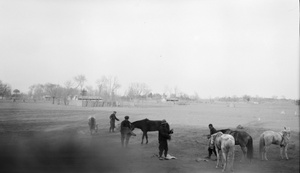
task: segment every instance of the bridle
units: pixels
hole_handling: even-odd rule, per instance
[[[210,140],[209,145],[209,147],[213,147],[214,145],[214,141],[215,143],[214,138],[212,135],[209,140]]]
[[[285,142],[286,140],[285,138],[287,138],[287,132],[285,132],[285,134],[283,132],[279,134],[281,135],[282,139],[280,143],[280,147],[285,147],[286,146],[286,142]],[[284,142],[285,142],[285,143]]]

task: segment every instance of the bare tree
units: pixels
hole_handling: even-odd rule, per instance
[[[118,81],[117,77],[111,77],[113,76],[105,77],[107,76],[102,76],[100,80],[99,78],[96,82],[97,85],[99,90],[99,95],[105,100],[110,100],[112,102],[115,98],[115,94],[117,91],[121,86],[119,82]]]
[[[127,95],[130,99],[137,98],[145,96],[146,97],[151,91],[148,86],[144,83],[131,83],[128,89],[127,94]]]
[[[74,84],[71,80],[69,80],[64,83],[65,88],[68,88],[66,89],[71,88],[72,88]]]
[[[200,99],[199,94],[196,92],[194,92],[194,96],[193,94],[192,99],[196,100],[194,101],[199,101]]]
[[[98,85],[99,95],[103,97],[103,92],[107,92],[108,82],[108,78],[106,76],[102,76],[101,79],[99,79],[96,81],[97,87]]]
[[[249,102],[251,98],[252,97],[248,95],[244,95],[243,98],[244,101]]]
[[[2,83],[1,79],[0,82],[0,95],[2,98],[3,100],[3,97],[10,96],[11,94],[11,88],[9,84]]]
[[[42,98],[45,94],[45,89],[44,85],[40,84],[36,84],[29,87],[29,89],[28,96],[34,99],[34,100],[38,99],[42,99]]]
[[[94,95],[95,93],[95,91],[92,86],[87,86],[84,88],[86,88],[88,95]]]
[[[110,94],[112,99],[114,99],[115,94],[116,92],[121,86],[118,81],[117,77],[111,77],[109,78],[110,84]]]
[[[77,75],[79,76],[75,76],[74,79],[74,80],[77,84],[78,85],[74,88],[77,89],[79,86],[81,91],[82,90],[85,82],[87,81],[86,77],[83,75]]]
[[[56,97],[58,97],[60,91],[59,90],[60,86],[59,88],[59,85],[50,83],[46,83],[48,84],[45,84],[45,89],[46,93],[50,95],[52,98],[53,99],[52,104],[54,104],[54,101]]]

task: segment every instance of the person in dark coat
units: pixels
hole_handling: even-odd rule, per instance
[[[115,126],[115,120],[119,121],[120,120],[116,117],[116,113],[118,112],[114,111],[113,110],[113,114],[111,114],[109,118],[110,118],[110,125],[109,132],[114,132]]]
[[[163,159],[162,155],[164,151],[164,155],[166,159],[168,152],[168,144],[167,140],[170,140],[171,139],[171,135],[169,135],[173,133],[173,130],[170,130],[169,124],[165,121],[167,120],[162,120],[162,122],[159,128],[158,141],[159,139],[159,159],[161,160]]]
[[[124,139],[125,141],[125,145],[127,148],[129,140],[132,134],[131,129],[131,122],[129,120],[129,116],[125,116],[125,120],[122,121],[121,124],[120,130],[121,134],[121,143],[123,148],[124,146]]]
[[[210,130],[210,135],[208,135],[208,137],[209,139],[211,135],[218,132],[217,131],[215,128],[214,128],[212,124],[209,124],[208,126]],[[212,150],[209,146],[208,148],[208,152],[209,154],[206,158],[210,159],[213,152],[216,156],[217,155],[216,152],[214,148]]]

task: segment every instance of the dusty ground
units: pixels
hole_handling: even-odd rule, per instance
[[[0,102],[0,161],[1,165],[0,172],[130,172],[181,172],[221,172],[221,169],[215,169],[216,162],[212,160],[196,162],[196,159],[207,157],[207,140],[204,135],[209,133],[207,125],[212,122],[216,128],[234,128],[240,123],[254,139],[254,159],[252,165],[247,162],[240,163],[241,153],[239,146],[236,147],[234,168],[235,172],[299,172],[299,115],[294,114],[299,108],[292,104],[272,104],[268,103],[259,105],[245,104],[237,104],[234,109],[221,104],[167,105],[158,105],[154,107],[122,108],[85,108],[68,106],[52,105],[48,103],[10,103]],[[175,131],[169,144],[169,154],[176,156],[177,160],[159,161],[155,155],[158,151],[157,131],[149,133],[149,143],[141,146],[141,130],[135,130],[137,136],[130,139],[129,147],[125,150],[120,147],[120,133],[108,133],[109,124],[108,117],[114,109],[118,112],[116,116],[122,120],[125,115],[130,115],[130,121],[139,120],[145,118],[154,119],[166,119]],[[266,130],[279,131],[284,126],[291,127],[292,135],[288,152],[290,160],[281,160],[279,154],[279,146],[271,146],[268,155],[269,161],[260,161],[258,157],[258,140],[261,133]],[[99,132],[94,135],[90,135],[88,130],[87,119],[89,115],[95,115],[100,128]],[[280,114],[284,110],[286,114]]]

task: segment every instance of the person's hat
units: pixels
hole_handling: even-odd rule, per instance
[[[113,111],[113,113],[118,113],[115,111]]]
[[[161,124],[166,124],[167,123],[165,119],[163,119]]]
[[[129,119],[129,116],[125,116],[125,119]]]
[[[211,127],[214,125],[210,124],[208,125]]]

